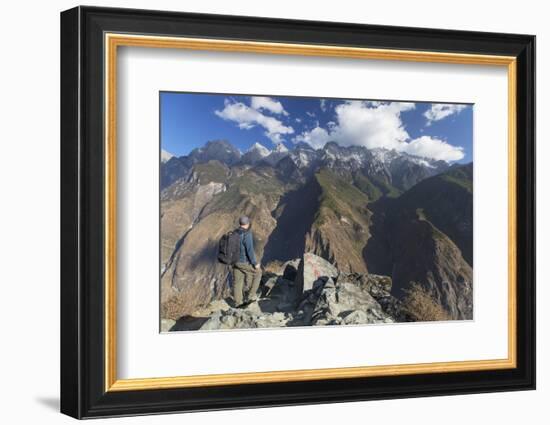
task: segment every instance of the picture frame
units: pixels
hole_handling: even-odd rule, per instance
[[[535,36],[519,34],[493,33],[325,22],[79,6],[61,13],[61,408],[61,412],[76,418],[85,418],[367,400],[535,389]],[[508,180],[498,184],[507,185],[508,209],[498,212],[508,219],[508,283],[508,356],[504,359],[455,361],[357,367],[324,368],[123,379],[117,377],[117,237],[117,150],[117,119],[120,113],[117,101],[117,51],[122,46],[286,55],[395,61],[405,67],[408,63],[485,65],[503,67],[507,70],[508,92]]]

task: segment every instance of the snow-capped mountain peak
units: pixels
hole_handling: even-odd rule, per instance
[[[166,162],[171,159],[171,158],[175,156],[171,153],[163,149],[161,149],[161,162]]]
[[[254,152],[258,153],[261,157],[265,157],[269,155],[271,152],[270,150],[258,142],[256,142],[246,151],[249,152]]]
[[[288,152],[288,148],[282,143],[277,143],[275,149],[274,147],[273,152],[283,153]]]
[[[393,159],[395,159],[398,155],[397,151],[388,149],[387,148],[377,147],[379,148],[374,148],[370,150],[375,159],[382,163],[386,165],[389,165]]]

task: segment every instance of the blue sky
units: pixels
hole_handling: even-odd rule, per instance
[[[472,161],[473,115],[473,105],[414,102],[403,102],[276,96],[248,96],[244,95],[160,92],[161,110],[161,148],[177,156],[185,155],[210,140],[226,139],[243,152],[257,141],[271,150],[278,142],[290,147],[301,140],[317,148],[332,140],[344,146],[361,145],[371,148],[381,147],[398,150],[435,159],[464,163]]]

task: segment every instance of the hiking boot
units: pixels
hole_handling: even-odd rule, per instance
[[[246,304],[248,305],[255,302],[259,301],[260,298],[256,296],[248,299],[247,298]]]

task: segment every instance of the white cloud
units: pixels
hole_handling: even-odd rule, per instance
[[[318,126],[310,131],[306,131],[301,134],[296,136],[293,140],[295,143],[302,142],[306,142],[315,149],[322,148],[330,139],[330,135],[326,130]]]
[[[427,126],[431,125],[432,122],[441,120],[451,115],[456,114],[466,108],[466,105],[448,104],[432,104],[430,108],[424,114],[427,120]]]
[[[451,161],[455,161],[464,158],[463,148],[451,145],[445,141],[425,135],[411,141],[406,144],[404,151],[410,154],[418,156],[426,157],[438,160]]]
[[[258,110],[266,110],[271,112],[275,114],[279,114],[288,115],[288,112],[284,110],[283,106],[280,102],[268,97],[258,96],[251,96],[251,108]]]
[[[372,104],[372,102],[350,101],[339,105],[335,108],[337,124],[332,127],[331,135],[342,145],[361,145],[370,149],[380,147],[391,149],[399,149],[401,144],[410,138],[401,121],[401,113],[415,108],[414,103],[403,103],[397,102]]]
[[[303,122],[302,121],[302,119],[300,118],[295,118],[295,121],[299,123]]]
[[[325,112],[327,108],[327,103],[326,99],[321,99],[320,102],[320,107],[323,112]]]
[[[306,113],[308,116],[313,118],[314,116],[315,118],[315,113],[308,111],[306,111]]]
[[[240,129],[251,129],[258,125],[264,128],[266,136],[275,143],[282,143],[282,136],[286,134],[290,134],[294,133],[294,129],[289,126],[285,126],[282,122],[275,118],[263,114],[255,108],[248,106],[241,102],[237,102],[226,99],[224,102],[224,109],[220,111],[215,109],[214,113],[224,120],[236,122]]]
[[[401,113],[415,109],[415,104],[408,102],[392,102],[348,101],[335,107],[335,121],[327,123],[327,129],[321,128],[318,124],[311,130],[294,137],[293,142],[303,141],[315,148],[323,147],[328,141],[333,140],[344,146],[357,145],[366,147],[370,149],[377,148],[393,149],[411,154],[439,160],[452,161],[458,160],[464,157],[463,148],[454,146],[440,139],[425,136],[412,140],[405,128],[401,117]]]

